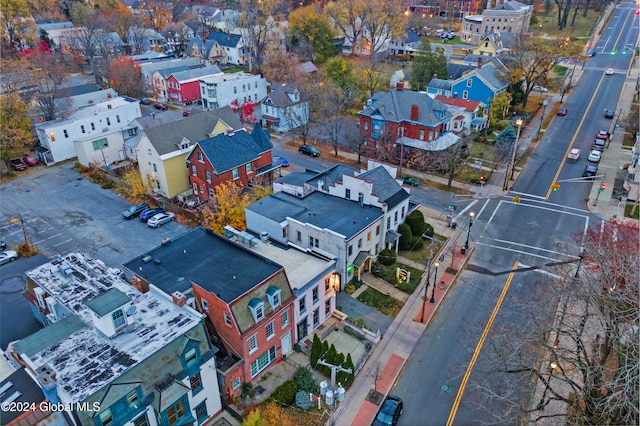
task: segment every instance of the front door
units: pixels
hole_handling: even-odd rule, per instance
[[[290,331],[281,337],[281,342],[282,354],[287,355],[292,349],[291,333]]]
[[[307,336],[307,319],[305,316],[302,321],[297,324],[297,341],[300,342],[303,338]]]

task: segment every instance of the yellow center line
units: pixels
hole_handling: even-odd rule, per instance
[[[512,271],[509,275],[504,286],[497,302],[485,327],[468,366],[455,399],[447,421],[446,426],[451,426],[456,414],[462,397],[474,366],[476,362],[485,340],[490,330],[505,297],[515,273],[520,263],[516,261],[512,267]]]

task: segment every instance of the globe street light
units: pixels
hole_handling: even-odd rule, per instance
[[[434,299],[435,293],[435,289],[437,281],[437,271],[439,264],[440,263],[436,261],[434,264],[435,269],[434,278],[434,282],[431,296],[430,301],[431,304],[435,303],[435,297]]]
[[[466,254],[465,253],[469,246],[470,232],[471,228],[473,225],[473,221],[475,214],[475,212],[470,212],[470,221],[468,226],[468,230],[466,240],[464,245],[462,248],[462,254]]]

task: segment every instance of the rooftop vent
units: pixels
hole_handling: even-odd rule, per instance
[[[145,263],[149,263],[152,259],[153,261],[153,257],[149,255],[148,255],[144,257],[143,256],[142,261]]]

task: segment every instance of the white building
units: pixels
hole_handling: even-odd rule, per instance
[[[266,97],[267,93],[266,89],[267,85],[266,79],[259,75],[247,74],[243,72],[237,72],[239,73],[216,75],[204,78],[200,80],[201,95],[204,108],[213,109],[231,105],[233,101],[237,101],[240,106],[250,100],[255,103],[259,103]]]
[[[124,97],[117,97],[99,103],[86,105],[72,112],[61,118],[36,125],[36,131],[41,146],[38,149],[41,159],[49,165],[78,156],[75,144],[76,140],[86,143],[105,138],[105,135],[124,130],[130,121],[141,116],[140,103],[135,99]]]
[[[510,0],[491,8],[491,0],[481,15],[468,15],[464,17],[461,39],[466,43],[478,44],[485,34],[503,32],[525,34],[529,32],[529,25],[533,11],[533,6],[524,4],[514,0]]]
[[[285,132],[306,125],[309,119],[309,102],[301,100],[300,90],[295,86],[285,83],[272,83],[270,86],[270,91],[266,98],[262,101],[262,124],[263,128],[280,132]]]

